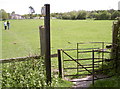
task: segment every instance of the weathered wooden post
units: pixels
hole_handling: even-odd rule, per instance
[[[118,40],[117,35],[118,37],[118,28],[119,30],[118,23],[117,22],[113,22],[113,30],[112,34],[113,32],[112,36],[112,40],[113,50],[112,50],[114,54],[116,50],[114,49],[116,49],[116,45]]]
[[[113,47],[114,47],[116,43],[117,45],[117,33],[118,35],[117,23],[115,22],[113,22],[113,30],[112,39]]]
[[[112,35],[112,45],[113,47],[112,48],[111,59],[115,59],[116,50],[117,38],[117,23],[115,22],[113,22]]]
[[[40,45],[41,51],[40,52],[42,53],[40,53],[42,57],[45,57],[45,47],[46,49],[45,44],[46,44],[45,41],[45,31],[44,26],[40,26],[39,28],[40,40]]]
[[[117,73],[117,69],[118,63],[117,64],[118,60],[119,49],[119,45],[118,45],[120,41],[118,38],[119,34],[120,21],[119,18],[117,22],[113,22],[113,29],[112,40],[112,44],[113,46],[112,51],[111,58],[114,59],[115,63],[114,61],[115,65],[115,68]]]
[[[47,84],[50,84],[51,82],[51,57],[50,42],[50,4],[45,4],[41,11],[44,16],[44,27],[42,26],[40,26],[40,33],[41,37],[40,35],[41,39],[40,37],[41,43],[41,55],[44,57],[45,61],[46,75],[46,80]]]

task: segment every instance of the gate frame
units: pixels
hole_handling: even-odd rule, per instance
[[[71,56],[64,52],[66,50],[66,51],[70,51],[70,50],[77,50],[78,53],[79,47],[78,47],[78,43],[77,43],[77,49],[65,49],[65,50],[62,49],[58,49],[58,67],[59,67],[59,77],[62,78],[63,75],[62,73],[63,70],[62,70],[62,59],[61,59],[61,52],[63,52],[68,55],[67,56],[71,57],[71,59],[75,61]],[[95,57],[94,58],[95,54],[93,53],[98,52],[99,50],[95,50],[94,48],[91,52],[92,52],[92,74],[91,75],[93,76],[92,80],[87,80],[87,81],[92,81],[92,84],[94,86],[94,81],[99,79],[109,78],[109,77],[112,77],[113,75],[112,76],[104,77],[104,78],[99,78],[95,75],[95,66],[94,66],[94,63],[95,63]],[[104,69],[103,69],[103,63],[104,62],[103,59],[104,59],[104,53],[107,52],[107,53],[111,53],[111,52],[104,51],[104,46],[105,46],[105,43],[107,44],[112,44],[107,42],[89,42],[89,43],[102,43],[102,48],[103,48],[103,50],[99,51],[102,52],[102,72]],[[78,58],[78,54],[77,54],[77,58]],[[75,62],[78,63],[78,61]],[[95,79],[95,76],[97,79]],[[113,59],[111,59],[112,61]],[[79,64],[80,65],[80,63]],[[78,65],[78,64],[77,64]],[[77,66],[78,67],[78,66]],[[84,68],[84,67],[83,67]],[[110,68],[111,69],[111,68]],[[85,80],[84,81],[85,81]]]

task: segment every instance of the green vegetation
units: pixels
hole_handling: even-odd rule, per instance
[[[104,20],[58,20],[51,20],[51,48],[52,54],[57,53],[57,49],[61,49],[76,48],[76,43],[79,42],[95,42],[93,41],[102,42],[111,42],[112,28],[111,30],[112,25],[112,21]],[[43,24],[43,20],[34,20],[31,19],[27,20],[10,20],[11,24],[10,23],[11,27],[10,30],[4,30],[3,25],[2,28],[2,58],[22,57],[24,56],[33,55],[39,55],[40,53],[39,31],[38,27]],[[46,75],[38,75],[42,72],[37,70],[41,70],[43,69],[38,67],[43,64],[41,64],[39,61],[32,60],[37,64],[36,67],[32,67],[34,66],[34,62],[27,61],[23,62],[20,63],[16,62],[5,64],[3,64],[3,75],[4,73],[3,81],[4,79],[3,86],[5,87],[14,86],[12,87],[21,86],[27,86],[24,84],[28,84],[28,86],[46,86],[45,81],[41,81],[42,76],[44,80],[45,79],[44,76]],[[66,81],[53,78],[55,82],[53,82],[53,86],[61,87],[62,84],[63,86],[63,87],[72,85],[71,83]],[[56,69],[57,67],[57,58],[52,58],[52,65],[53,69]],[[36,83],[36,81],[40,81],[39,83]],[[10,70],[12,69],[16,68],[15,69],[17,70]],[[38,76],[40,76],[40,79],[38,79]],[[3,24],[2,20],[0,23]],[[58,84],[54,83],[57,81]],[[29,68],[30,68],[30,70],[26,69]],[[28,74],[32,74],[33,75],[28,75]],[[17,82],[13,81],[16,80]],[[27,73],[26,74],[26,75],[23,74]],[[30,80],[31,82],[28,81]],[[7,74],[8,72],[8,76]]]
[[[39,60],[41,59],[37,60],[39,59],[27,59],[29,60],[18,62],[20,61],[13,61],[10,63],[3,63],[2,66],[2,87],[41,87],[39,86],[44,87],[46,85],[45,82],[45,71],[44,66],[42,60],[43,62],[43,59]]]
[[[116,76],[108,79],[101,80],[97,80],[95,83],[94,88],[97,87],[99,88],[100,86],[101,88],[104,87],[116,88],[119,89],[120,87],[120,76]],[[89,86],[92,87],[92,86],[93,85]],[[92,88],[87,88],[90,89]]]
[[[116,61],[117,61],[117,67],[114,69],[111,70],[111,71],[104,71],[106,75],[106,74],[109,75],[109,74],[114,74],[114,77],[108,79],[104,79],[104,80],[98,80],[95,83],[94,87],[109,87],[112,88],[113,87],[113,88],[117,88],[118,89],[120,88],[120,71],[119,71],[120,69],[119,63],[120,63],[120,55],[119,55],[120,54],[120,50],[119,49],[120,49],[120,21],[118,20],[117,22],[115,22],[115,25],[116,26],[114,30],[116,30],[117,32],[116,34],[117,35],[116,38],[113,39],[117,41],[114,41],[118,46],[117,48],[112,49],[116,51],[113,51],[112,57],[115,58],[116,61],[114,61],[109,64],[107,63],[108,66],[107,67],[110,67],[111,65],[110,64],[114,65],[115,66],[116,65]],[[117,52],[116,50],[118,50]],[[116,58],[118,59],[116,60]],[[90,87],[92,87],[92,85]],[[103,66],[106,67],[106,66]],[[116,55],[117,54],[117,56]],[[116,39],[117,39],[117,40]]]
[[[24,61],[13,61],[10,63],[3,63],[2,66],[2,88],[9,87],[71,87],[73,84],[70,82],[60,79],[56,77],[54,77],[56,76],[52,74],[52,83],[51,85],[47,85],[46,82],[45,71],[43,59],[27,59]]]
[[[62,13],[52,13],[51,16],[53,17],[57,17],[59,19],[70,19],[68,20],[72,19],[71,20],[86,19],[88,18],[98,20],[111,20],[112,19],[113,20],[118,19],[116,18],[120,16],[120,12],[116,10],[112,9],[109,10],[103,10],[89,11],[81,10],[77,11],[73,11]]]
[[[52,54],[56,53],[57,51],[57,49],[68,48],[76,48],[76,43],[79,42],[90,42],[97,41],[111,42],[112,28],[111,30],[112,22],[113,21],[105,21],[83,20],[51,20],[51,48]],[[10,30],[6,30],[6,32],[2,26],[2,54],[3,52],[2,58],[6,58],[21,57],[31,55],[36,55],[40,54],[39,37],[39,26],[43,24],[43,20],[10,20],[11,25]],[[0,23],[3,24],[3,22]],[[70,41],[70,45],[69,43]]]
[[[2,57],[2,44],[0,44],[0,60]],[[0,43],[2,43],[2,30],[0,30]],[[0,29],[2,29],[2,25],[0,21]]]
[[[89,11],[81,10],[77,11],[73,11],[62,13],[51,13],[51,17],[55,17],[59,19],[75,20],[83,19],[87,19],[87,18],[91,19],[100,20],[113,20],[117,19],[120,15],[120,12],[117,10],[112,9],[108,10],[99,10]],[[12,15],[15,15],[16,13],[14,11],[10,13],[8,13],[3,9],[0,10],[0,16],[1,14],[0,19],[0,20],[13,19],[18,19],[16,17],[12,18],[11,14]],[[22,18],[27,19],[31,18],[31,19],[35,18],[39,18],[43,16],[40,14],[30,14],[32,15],[28,14],[25,14],[20,16],[22,16]]]
[[[8,19],[9,15],[8,17],[9,14],[3,9],[1,9],[0,12],[0,20],[3,20]]]
[[[2,54],[3,52],[2,58],[7,58],[20,57],[27,56],[32,55],[30,56],[38,54],[40,49],[39,44],[39,32],[38,28],[40,24],[41,26],[42,22],[43,21],[36,20],[38,21],[34,20],[11,20],[10,23],[10,30],[6,30],[6,32],[2,26]]]
[[[118,47],[119,45],[118,50],[118,58],[120,63],[120,20],[119,18],[118,25],[119,27],[118,28],[117,41]]]

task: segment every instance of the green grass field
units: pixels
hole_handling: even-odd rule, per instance
[[[52,54],[57,53],[57,49],[67,49],[72,48],[70,49],[76,48],[76,43],[81,42],[111,42],[112,34],[112,20],[51,20],[51,50]],[[2,57],[3,59],[8,58],[20,57],[36,55],[40,54],[40,42],[39,29],[38,29],[40,25],[43,25],[43,20],[10,20],[10,30],[4,30],[3,23],[1,20],[0,25],[1,23],[0,27],[2,32],[1,34],[3,35],[0,35],[2,39],[2,44],[0,44],[0,45],[2,49]],[[52,70],[57,69],[57,58],[52,58]],[[68,83],[68,86],[72,86],[72,84],[70,83],[64,82],[64,84],[62,84],[63,81],[59,83],[60,85],[58,86],[60,86],[65,84],[65,87]],[[73,67],[77,64],[73,63],[69,63],[65,65],[68,66]],[[74,57],[76,56],[76,52],[72,51],[74,52],[69,53]],[[74,71],[70,71],[71,74],[76,74],[76,72]],[[24,67],[18,67],[18,65],[15,67],[22,68]],[[87,55],[83,55],[81,56],[85,56]],[[8,69],[10,68],[12,67],[8,67]],[[18,73],[17,73],[18,75],[20,74]],[[4,69],[7,67],[3,68]],[[87,61],[86,63],[88,63]],[[28,66],[28,63],[27,64]]]
[[[114,21],[108,20],[51,20],[51,49],[52,53],[56,53],[57,51],[57,49],[66,48],[76,48],[76,43],[79,42],[89,42],[93,41],[100,42],[102,41],[107,42],[111,42],[112,34],[112,22]],[[3,23],[4,22],[0,22],[2,25],[2,58],[8,58],[19,57],[23,57],[25,56],[39,54],[40,52],[39,29],[38,29],[40,25],[43,25],[43,20],[10,20],[11,25],[10,30],[4,30]]]

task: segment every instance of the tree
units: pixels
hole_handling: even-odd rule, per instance
[[[83,10],[82,11],[78,11],[77,18],[78,19],[86,19],[87,12]]]
[[[114,11],[111,16],[112,21],[113,20],[117,18],[118,17],[120,17],[120,12],[118,11]]]
[[[13,12],[10,14],[14,15],[15,13],[15,11],[11,11]]]
[[[1,9],[0,12],[0,16],[1,14],[0,18],[1,20],[5,20],[8,19],[8,15],[4,9]]]
[[[100,11],[97,16],[96,19],[99,20],[109,20],[111,18],[111,14],[109,12],[105,11]]]
[[[99,14],[96,12],[94,12],[90,14],[90,17],[94,19],[98,19],[99,18]]]
[[[62,19],[71,19],[71,17],[68,13],[64,13],[62,16]]]
[[[101,10],[87,11],[81,10],[83,11],[73,11],[62,13],[52,13],[51,16],[53,17],[57,17],[59,19],[69,19],[73,20],[80,19],[92,18],[96,20],[110,20],[111,18],[114,19],[117,17],[120,17],[120,12],[113,9],[109,9],[111,10]]]
[[[115,10],[114,9],[110,9],[110,10],[107,11],[112,14]]]
[[[29,18],[29,14],[25,14],[21,16],[25,17],[25,19],[28,19]]]
[[[0,22],[2,19],[2,11],[0,9]]]
[[[8,14],[8,19],[11,19],[11,17],[10,13],[6,13]]]
[[[70,15],[70,19],[75,20],[77,16],[77,12],[76,11],[72,11],[68,13]]]

